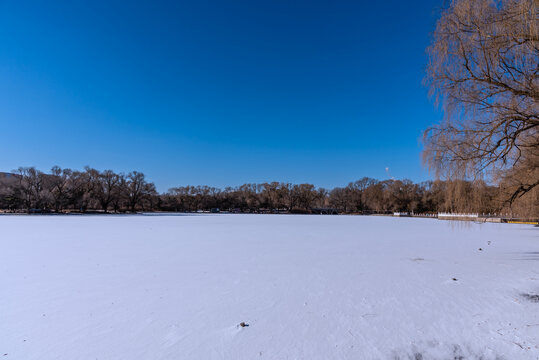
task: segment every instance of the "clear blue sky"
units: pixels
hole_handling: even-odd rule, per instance
[[[142,171],[162,192],[175,185],[198,184],[222,186],[269,181],[307,182],[324,187],[340,186],[364,176],[387,179],[386,166],[394,177],[421,181],[430,177],[419,160],[421,131],[441,118],[421,84],[426,61],[425,50],[443,0],[397,1],[233,1],[53,1],[0,0],[0,171],[9,171],[20,166],[34,166],[47,171],[54,165],[80,169],[87,165],[103,170]]]

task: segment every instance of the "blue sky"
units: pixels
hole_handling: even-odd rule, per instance
[[[426,61],[425,50],[443,0],[397,1],[203,1],[40,1],[0,1],[0,171],[9,171],[20,166],[34,166],[47,171],[54,165],[80,169],[87,165],[100,169],[113,169],[120,172],[140,170],[163,191],[175,185],[200,184],[220,186],[269,181],[307,182],[324,187],[342,186],[363,176],[387,179],[386,166],[394,177],[420,181],[430,178],[420,161],[422,131],[441,118],[421,84]]]

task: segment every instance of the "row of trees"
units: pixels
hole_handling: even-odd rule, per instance
[[[14,173],[0,178],[0,208],[15,211],[47,211],[54,212],[77,211],[129,212],[140,211],[207,211],[217,209],[240,212],[286,212],[309,213],[333,208],[341,213],[379,213],[401,211],[421,213],[448,212],[509,213],[512,209],[515,216],[539,217],[539,192],[535,189],[514,203],[510,210],[504,201],[507,195],[502,186],[491,186],[482,181],[468,181],[460,180],[414,183],[408,180],[378,180],[366,177],[342,187],[331,189],[318,188],[311,184],[295,184],[276,182],[244,185],[222,189],[206,186],[188,186],[173,188],[163,194],[157,193],[154,184],[147,181],[143,173],[134,171],[128,174],[118,174],[110,170],[100,171],[88,167],[83,171],[76,171],[54,167],[48,175],[33,168],[20,168]]]
[[[20,168],[12,174],[5,174],[0,184],[0,208],[15,210],[23,209],[29,212],[36,211],[49,211],[60,212],[68,210],[84,212],[88,210],[100,209],[105,212],[111,210],[115,212],[122,211],[135,211],[139,209],[153,209],[153,201],[157,195],[154,184],[147,182],[143,173],[135,171],[126,174],[118,174],[110,170],[100,171],[87,167],[82,171],[74,171],[70,169],[62,169],[56,166],[51,169],[51,174],[44,173],[32,167]]]

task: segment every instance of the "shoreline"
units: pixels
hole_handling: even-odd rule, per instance
[[[400,218],[417,218],[450,221],[458,221],[480,223],[496,223],[530,225],[539,226],[539,219],[512,218],[502,217],[472,216],[461,214],[447,214],[440,215],[434,214],[430,215],[390,214],[367,214],[349,213],[331,214],[309,213],[277,212],[279,213],[263,212],[240,212],[224,211],[214,212],[208,211],[186,212],[152,211],[128,212],[101,212],[97,211],[81,212],[74,212],[63,212],[59,213],[53,212],[37,212],[33,213],[23,212],[0,212],[0,216],[96,216],[103,215],[110,216],[163,215],[189,216],[196,215],[216,215],[220,214],[233,215],[296,215],[319,216],[382,216]]]

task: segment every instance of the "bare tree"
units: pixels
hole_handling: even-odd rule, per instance
[[[126,184],[127,182],[125,175],[123,173],[119,173],[121,174],[118,174],[118,183],[117,187],[118,189],[118,193],[112,199],[111,204],[115,213],[117,213],[122,208],[122,204],[125,203],[126,196],[125,195],[126,191],[125,190],[127,186]]]
[[[349,209],[348,205],[349,203],[349,192],[347,188],[342,188],[338,187],[331,190],[329,194],[329,205],[346,213]]]
[[[88,209],[92,202],[91,196],[93,188],[93,184],[89,175],[85,170],[84,172],[78,171],[73,171],[70,176],[68,196],[68,204],[72,206],[73,210],[84,212]]]
[[[92,183],[92,195],[99,203],[103,211],[106,213],[110,205],[112,204],[116,197],[120,197],[120,176],[111,170],[107,170],[100,172],[97,170],[87,167],[86,170]]]
[[[349,198],[349,206],[356,211],[361,211],[365,210],[365,200],[364,202],[365,195],[365,191],[369,186],[373,185],[377,182],[375,179],[364,177],[359,180],[349,183],[346,189],[348,190],[347,198]]]
[[[295,208],[304,212],[309,212],[315,204],[318,199],[320,198],[320,194],[312,184],[301,184],[297,185],[293,185],[290,192],[291,202],[291,207],[292,211]]]
[[[124,189],[126,196],[129,209],[134,212],[139,204],[144,208],[143,204],[144,200],[148,200],[148,197],[156,193],[155,187],[153,183],[149,183],[145,180],[145,176],[142,172],[133,171],[128,174],[126,180]]]
[[[43,173],[33,167],[19,167],[16,171],[18,178],[18,182],[17,187],[23,204],[28,212],[32,209],[42,209],[44,204],[43,199],[43,178],[44,180]]]
[[[425,144],[424,159],[427,165],[439,175],[454,179],[476,178],[501,179],[512,169],[521,169],[513,174],[524,172],[527,176],[513,177],[512,192],[507,199],[510,203],[539,185],[539,75],[539,2],[535,0],[453,0],[448,8],[443,11],[434,32],[432,45],[428,49],[429,60],[425,80],[437,102],[442,105],[446,116],[441,123],[427,130],[424,137]]]
[[[70,178],[73,172],[69,169],[62,169],[58,166],[54,166],[51,170],[51,175],[48,182],[49,184],[49,192],[52,198],[54,210],[57,212],[61,211],[66,205],[68,200],[69,186]]]

